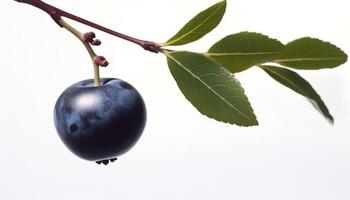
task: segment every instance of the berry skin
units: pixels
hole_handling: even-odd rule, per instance
[[[146,110],[144,102],[141,96],[135,88],[123,80],[110,78],[105,78],[101,80],[101,85],[96,87],[92,79],[80,81],[66,89],[57,100],[54,110],[54,118],[55,126],[59,136],[65,145],[76,155],[84,159],[101,163],[107,164],[111,161],[115,161],[117,157],[125,153],[135,145],[142,133],[146,123]]]

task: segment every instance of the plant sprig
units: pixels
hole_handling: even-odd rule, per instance
[[[80,40],[88,52],[92,61],[94,73],[94,84],[95,86],[99,86],[101,81],[100,80],[99,66],[106,67],[107,67],[109,63],[108,62],[103,56],[98,56],[93,49],[91,45],[97,46],[101,44],[101,40],[95,39],[95,33],[93,32],[89,32],[84,34],[80,32],[69,24],[64,20],[62,18],[58,18],[56,22],[61,26],[65,28],[66,29]]]
[[[240,126],[250,126],[259,125],[253,109],[239,82],[235,77],[234,73],[242,72],[252,67],[256,66],[262,69],[271,77],[278,82],[305,97],[333,124],[334,120],[327,107],[310,83],[289,68],[308,70],[315,70],[329,68],[334,68],[343,64],[347,61],[347,56],[341,49],[330,43],[314,38],[306,37],[295,40],[285,45],[279,41],[259,33],[244,32],[228,35],[210,47],[206,53],[200,53],[168,50],[168,46],[178,46],[193,42],[203,37],[219,25],[225,13],[227,4],[226,0],[221,1],[201,12],[192,19],[172,37],[168,41],[161,43],[137,39],[117,32],[64,11],[38,0],[14,0],[32,5],[46,12],[56,21],[62,17],[68,18],[136,44],[151,52],[157,53],[161,52],[166,56],[171,73],[185,97],[203,114],[216,120]]]

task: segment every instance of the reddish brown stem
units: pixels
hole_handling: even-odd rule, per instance
[[[49,14],[56,22],[57,24],[57,20],[61,17],[65,17],[75,21],[86,25],[107,33],[113,35],[117,37],[136,44],[140,46],[146,50],[151,52],[158,53],[160,52],[161,46],[157,43],[150,41],[142,40],[123,34],[105,27],[72,14],[60,9],[55,7],[40,0],[15,0],[15,1],[28,4],[38,8]],[[58,25],[60,25],[59,22]]]

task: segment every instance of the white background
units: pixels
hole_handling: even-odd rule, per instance
[[[276,83],[261,70],[253,68],[237,76],[244,86],[260,122],[260,126],[252,128],[242,128],[217,122],[200,115],[181,94],[169,72],[163,55],[152,54],[135,45],[96,31],[103,44],[95,50],[109,59],[111,65],[102,71],[103,77],[118,77],[131,83],[142,93],[148,109],[148,122],[142,138],[134,148],[117,162],[106,167],[82,160],[70,153],[57,136],[53,123],[53,107],[57,98],[64,89],[73,83],[93,76],[89,58],[81,44],[65,30],[60,28],[44,13],[29,6],[8,0],[0,1],[1,45],[0,90],[0,199],[96,199],[197,200],[228,199],[251,200],[346,200],[350,199],[350,92],[350,63],[333,70],[305,71],[299,72],[310,82],[323,98],[335,118],[335,126],[330,126],[304,98]],[[225,35],[242,31],[261,32],[286,42],[305,36],[317,37],[335,44],[350,54],[349,0],[229,0],[226,15],[219,27],[197,43],[178,48],[202,52]],[[162,42],[166,40],[198,12],[215,3],[215,0],[169,0],[87,1],[52,0],[48,2],[86,18],[136,37]],[[77,25],[81,31],[91,31],[88,27]]]

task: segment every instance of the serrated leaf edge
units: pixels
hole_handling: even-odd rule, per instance
[[[226,36],[221,39],[213,44],[208,50],[208,53],[210,53],[210,50],[216,46],[214,45],[216,45],[226,39],[230,37],[235,36],[241,34],[256,34],[258,36],[263,37],[264,40],[268,40],[266,39],[272,40],[277,43],[280,43],[278,44],[282,46],[281,47],[285,48],[285,45],[279,40],[275,38],[271,38],[271,37],[262,33],[257,32],[243,31],[242,32],[234,33]],[[252,52],[255,53],[264,53],[262,52]],[[266,52],[269,53],[277,53],[277,52]],[[282,52],[280,51],[278,51],[278,53],[280,53]],[[250,44],[253,45],[255,44]]]
[[[226,99],[219,95],[216,91],[211,88],[213,87],[211,87],[201,80],[198,76],[194,74],[190,71],[173,57],[170,55],[171,53],[164,51],[163,53],[172,60],[180,66],[187,72],[192,76],[198,80],[210,90],[218,97],[222,100],[231,108],[235,111],[237,112],[249,121],[252,122],[252,126],[254,125],[258,125],[258,121],[256,119],[252,119],[240,111],[233,105],[229,103]],[[217,63],[217,62],[213,60],[213,61]],[[244,93],[244,90],[243,91]],[[253,109],[252,110],[253,112]]]
[[[291,62],[314,61],[333,60],[341,60],[344,58],[342,57],[334,58],[336,57],[321,58],[316,58],[307,57],[303,58],[299,58],[281,59],[277,59],[271,62],[277,63],[283,65],[283,63],[287,62]],[[326,44],[331,46],[340,51],[345,57],[344,61],[342,64],[346,63],[348,59],[348,56],[342,49],[335,45],[330,42],[322,40],[317,38],[309,37],[301,37],[303,38],[296,39],[290,42],[285,45],[287,47],[289,43],[295,42],[299,40],[307,39],[316,40],[319,42],[326,43]],[[322,67],[321,69],[323,69]]]

